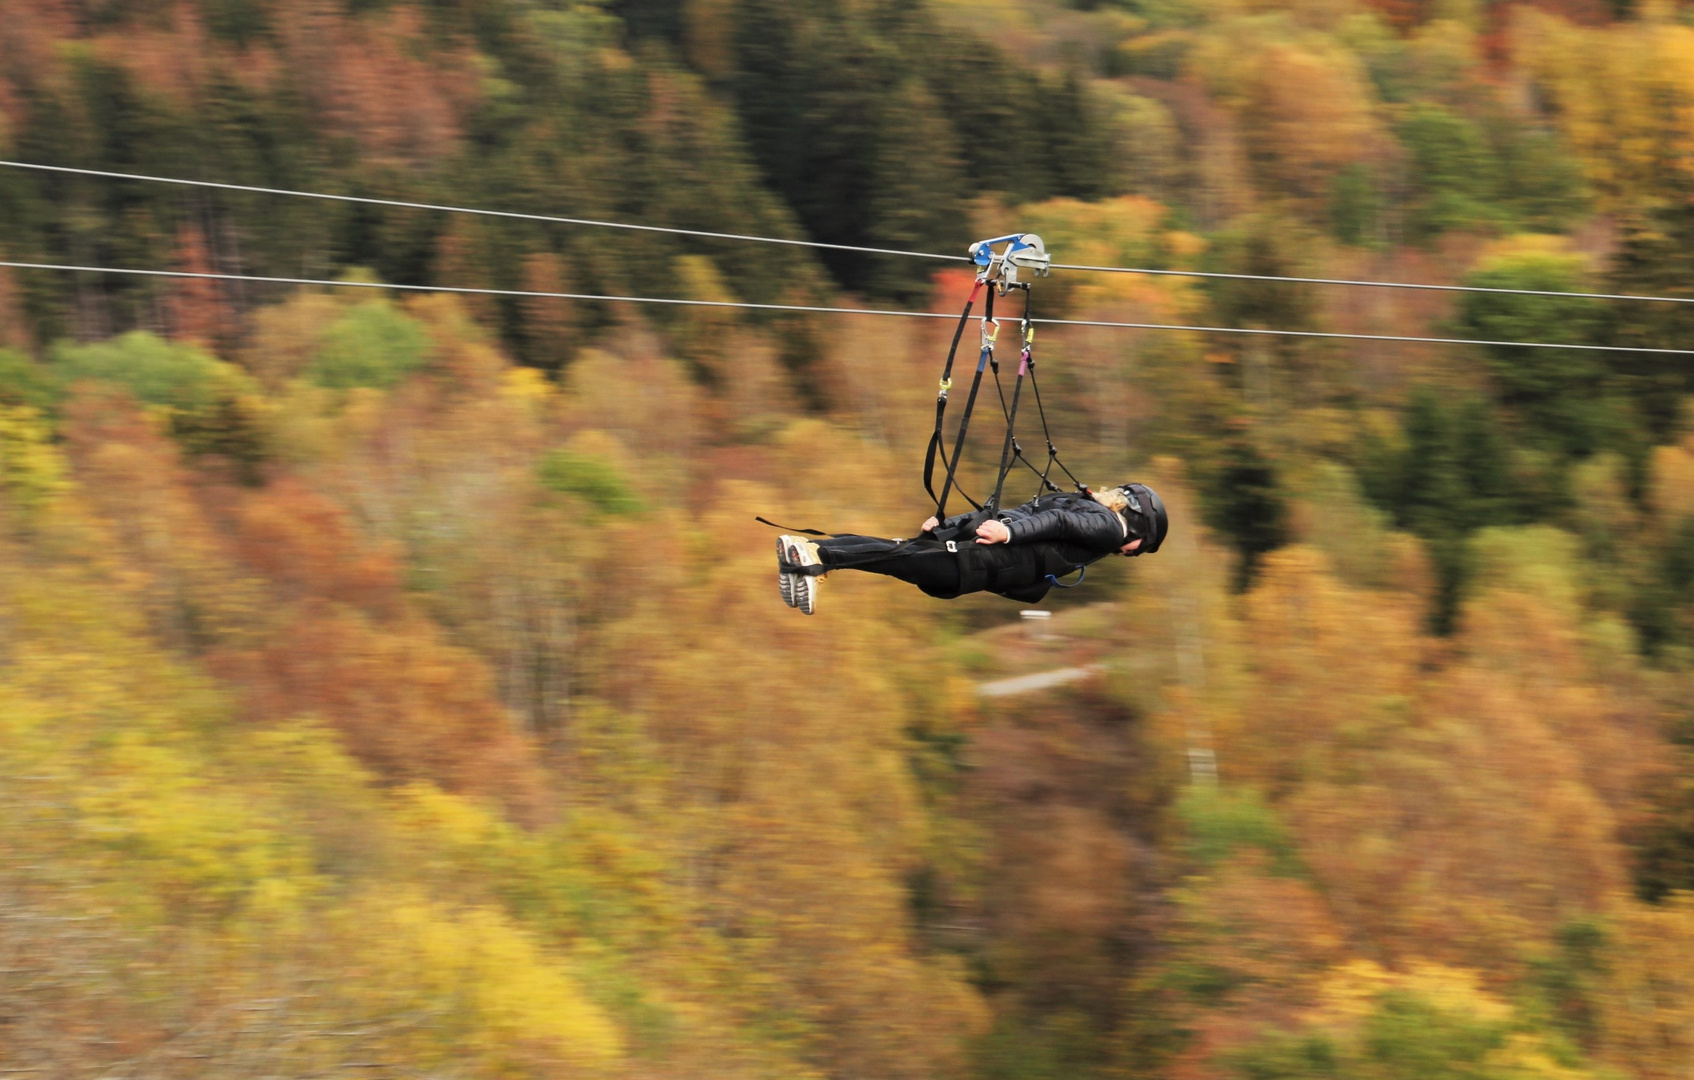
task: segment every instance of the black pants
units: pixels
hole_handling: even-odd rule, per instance
[[[1066,544],[982,545],[960,540],[955,553],[947,550],[943,542],[932,540],[896,541],[882,538],[848,535],[819,541],[820,559],[824,565],[890,576],[914,585],[929,596],[948,600],[970,592],[987,591],[1030,604],[1042,599],[1053,585],[1048,576],[1062,576],[1101,557]]]

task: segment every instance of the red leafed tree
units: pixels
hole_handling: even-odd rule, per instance
[[[243,685],[256,718],[275,721],[308,715],[331,723],[343,736],[350,751],[385,779],[400,782],[426,780],[455,791],[497,798],[521,821],[536,823],[546,816],[545,788],[532,743],[520,735],[495,697],[487,668],[472,652],[445,643],[434,624],[418,615],[383,621],[351,607],[314,599],[301,605],[264,645],[234,658],[223,668]]]
[[[355,607],[379,618],[393,617],[399,604],[398,569],[393,551],[361,539],[345,512],[331,500],[313,492],[293,478],[284,478],[242,505],[235,537],[238,557],[269,580],[280,598],[289,601],[320,601]]]
[[[9,271],[0,268],[0,347],[27,349],[31,343],[31,335],[21,316],[14,279]],[[0,112],[4,111],[5,103],[0,100]]]
[[[119,393],[87,391],[67,407],[66,441],[81,490],[107,530],[113,577],[140,596],[156,633],[168,643],[203,654],[212,669],[231,683],[253,719],[271,723],[313,717],[341,731],[349,749],[386,780],[429,780],[451,790],[497,798],[521,821],[545,818],[545,787],[535,748],[495,697],[488,667],[471,652],[447,644],[437,626],[412,608],[402,591],[398,561],[389,547],[368,540],[340,505],[286,476],[262,490],[231,489],[181,466],[176,449]]]
[[[185,278],[175,280],[164,303],[171,336],[210,347],[227,337],[231,326],[231,316],[218,281],[202,278]],[[178,229],[174,262],[180,271],[203,274],[216,272],[204,233],[197,225],[187,224]]]
[[[248,498],[234,525],[234,547],[242,561],[267,579],[282,606],[265,639],[253,647],[233,649],[216,658],[219,670],[243,687],[256,718],[275,721],[310,715],[332,724],[346,739],[350,750],[385,778],[397,781],[430,780],[453,790],[498,797],[519,820],[535,821],[545,816],[545,786],[533,743],[520,732],[495,695],[487,666],[471,652],[448,644],[435,624],[410,608],[401,590],[398,562],[390,548],[366,540],[338,504],[287,478]]]
[[[577,344],[578,319],[575,302],[561,298],[533,297],[521,302],[529,362],[543,368],[556,370],[563,367],[569,359]],[[532,292],[573,292],[574,282],[563,258],[557,254],[549,252],[530,255],[524,261],[523,289]]]

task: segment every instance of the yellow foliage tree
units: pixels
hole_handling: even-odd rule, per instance
[[[1627,905],[1619,912],[1616,944],[1609,957],[1609,971],[1602,990],[1601,1007],[1605,1037],[1604,1055],[1617,1065],[1650,1080],[1682,1080],[1694,1074],[1694,966],[1694,896],[1675,894],[1663,906]]]
[[[1547,96],[1553,117],[1606,210],[1630,210],[1661,205],[1690,183],[1691,140],[1694,136],[1694,29],[1658,18],[1621,22],[1603,29],[1576,25],[1541,10],[1527,7],[1515,13],[1512,31],[1513,59]]]

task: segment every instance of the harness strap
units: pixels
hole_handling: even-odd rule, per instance
[[[963,520],[959,525],[952,527],[939,527],[930,534],[935,538],[944,541],[949,541],[964,537],[973,542],[979,526],[994,515],[994,511],[991,507],[983,506]]]
[[[945,519],[946,502],[955,485],[956,473],[962,455],[966,437],[985,370],[993,357],[995,338],[988,333],[987,326],[992,323],[995,292],[991,287],[987,293],[983,313],[984,337],[983,344],[955,441],[952,460],[946,462],[947,472],[941,494],[936,500],[937,508],[935,517]]]
[[[984,282],[979,279],[971,291],[955,329],[939,384],[934,427],[926,452],[923,477],[925,489],[939,509],[940,501],[933,487],[934,467],[938,456],[951,476],[953,468],[946,455],[943,436],[943,424],[952,382],[951,377],[956,354],[972,309]],[[961,490],[960,495],[975,508],[981,506]]]
[[[843,534],[834,534],[812,529],[807,529],[788,527],[770,521],[760,516],[756,516],[755,520],[768,526],[776,528],[785,533],[795,533],[812,536],[823,537],[832,537]]]
[[[1020,329],[1022,338],[1020,359],[1010,408],[1006,415],[1007,425],[995,489],[987,505],[998,510],[1006,479],[1014,462],[1015,426],[1024,380],[1032,371],[1032,358],[1033,335],[1030,317],[1031,293],[1026,283],[1024,287],[1025,304]]]
[[[1030,379],[1043,429],[1043,433],[1049,456],[1049,460],[1046,470],[1041,472],[1043,487],[1055,491],[1059,490],[1047,480],[1052,468],[1056,464],[1072,482],[1079,492],[1088,492],[1088,487],[1075,477],[1059,457],[1057,449],[1052,441],[1033,362],[1031,362],[1029,371]]]

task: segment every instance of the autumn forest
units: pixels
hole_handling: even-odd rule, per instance
[[[1694,219],[1694,7],[1645,0],[0,0],[0,262],[198,272],[181,278],[0,267],[0,1072],[27,1077],[601,1078],[611,1080],[1689,1080],[1694,1077],[1694,354]],[[541,293],[956,312],[972,283],[966,263],[452,213],[444,205],[956,255],[981,236],[1037,231],[1058,262],[1248,277],[1053,272],[1031,291],[1045,318],[1588,346],[1572,349],[1053,325],[1035,339],[1053,437],[1084,481],[1153,483],[1171,508],[1172,534],[1157,556],[1104,561],[1035,623],[992,595],[939,603],[886,578],[831,574],[812,619],[781,604],[765,517],[829,530],[907,536],[932,509],[919,478],[950,321],[785,310],[646,306]],[[25,163],[363,197],[364,204],[27,169]],[[1292,277],[1429,283],[1508,291],[1399,290],[1265,280]],[[992,486],[991,423],[961,470],[968,488]],[[1085,676],[1040,691],[999,694],[1007,678],[1068,668]]]

